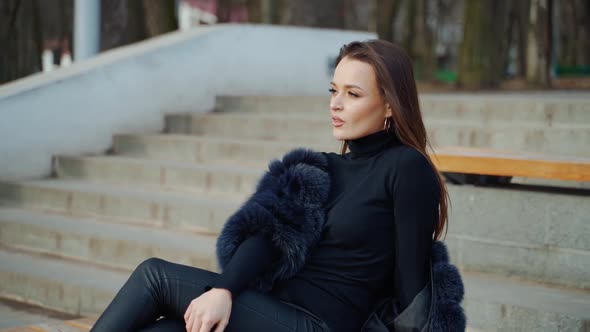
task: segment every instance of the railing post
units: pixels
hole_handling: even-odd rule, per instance
[[[74,61],[77,61],[89,58],[93,56],[99,52],[100,34],[100,0],[75,0],[74,9]]]

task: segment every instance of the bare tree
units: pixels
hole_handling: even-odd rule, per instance
[[[527,49],[526,76],[527,82],[534,85],[545,86],[549,85],[549,75],[548,68],[550,61],[549,53],[550,29],[549,22],[548,7],[553,2],[546,0],[531,0],[529,11],[529,21],[527,37]]]
[[[139,40],[144,38],[144,35],[139,38],[130,38],[131,35],[128,30],[130,26],[129,21],[129,17],[128,2],[119,0],[101,0],[100,9],[101,13],[100,36],[100,50],[106,50],[129,43],[133,40]]]
[[[287,24],[292,25],[329,28],[343,29],[345,25],[344,12],[344,0],[324,0],[320,1],[312,0],[303,0],[295,1],[291,0],[288,3],[290,14]]]
[[[464,14],[463,37],[460,48],[458,77],[460,86],[466,88],[496,87],[503,78],[504,70],[503,66],[505,62],[503,58],[506,54],[507,40],[506,36],[509,7],[506,0],[466,0]]]
[[[252,23],[267,23],[266,15],[263,4],[263,0],[246,0],[246,6],[248,13],[248,21]]]
[[[176,30],[177,28],[176,9],[174,1],[150,0],[142,0],[144,10],[145,20],[144,27],[148,38]]]
[[[380,39],[386,40],[399,43],[413,60],[416,70],[417,77],[423,79],[432,79],[436,68],[436,60],[434,50],[434,35],[432,29],[427,23],[430,6],[434,5],[433,0],[374,0],[372,10],[372,23],[370,29],[375,28]]]
[[[116,47],[132,43],[161,34],[176,30],[177,24],[174,1],[146,0],[128,0],[124,1],[118,0],[101,0],[101,50],[106,50]]]
[[[560,33],[558,38],[560,46],[559,51],[559,64],[566,66],[590,66],[590,2],[586,0],[561,0],[557,9],[560,20],[558,29]]]
[[[409,1],[409,15],[412,19],[408,20],[408,32],[404,45],[411,55],[413,60],[417,78],[422,79],[430,80],[434,78],[434,73],[436,69],[436,60],[434,50],[434,33],[428,25],[427,21],[430,10],[429,5],[433,5],[431,0],[416,0],[414,1]]]
[[[380,39],[390,41],[394,41],[394,22],[397,16],[399,9],[402,0],[373,0],[374,5],[372,8],[372,13],[373,21],[375,25],[375,29],[369,29],[376,32]]]
[[[530,7],[530,0],[513,1],[511,11],[509,18],[509,22],[508,35],[510,43],[514,42],[516,44],[517,56],[517,69],[516,76],[523,77],[526,75],[527,43]]]
[[[40,20],[39,5],[37,0],[1,0],[0,6],[0,84],[10,81],[32,74],[41,70],[42,35],[40,28]]]
[[[217,0],[217,8],[216,13],[218,20],[219,23],[229,22],[230,21],[230,17],[232,6],[232,0]]]

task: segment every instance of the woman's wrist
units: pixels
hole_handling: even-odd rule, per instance
[[[218,288],[214,287],[210,289],[213,290],[215,290],[215,292],[223,294],[225,294],[231,299],[233,299],[233,295],[231,291],[225,288]]]

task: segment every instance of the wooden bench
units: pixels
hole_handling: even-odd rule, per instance
[[[447,179],[453,180],[453,175],[466,174],[491,177],[498,182],[505,182],[514,176],[549,179],[587,182],[590,181],[590,159],[573,157],[553,156],[535,153],[529,153],[465,147],[441,147],[434,149],[434,155],[430,154],[432,160],[439,171],[446,175]]]

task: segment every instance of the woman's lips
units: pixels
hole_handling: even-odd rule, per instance
[[[337,118],[333,117],[332,120],[332,122],[333,126],[338,127],[342,126],[344,123],[343,121]]]

